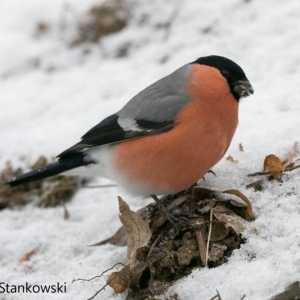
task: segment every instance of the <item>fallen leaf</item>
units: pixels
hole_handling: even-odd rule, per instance
[[[241,199],[248,204],[246,209],[247,213],[249,216],[251,220],[255,220],[255,216],[253,212],[251,203],[247,197],[239,191],[234,189],[229,189],[231,190],[226,190],[222,192],[235,195]]]
[[[233,206],[238,207],[247,207],[247,204],[243,202],[232,200],[230,202]]]
[[[293,161],[295,157],[298,152],[298,144],[296,141],[293,146],[293,148],[287,159],[282,162],[280,158],[273,154],[268,155],[265,159],[264,164],[264,171],[262,172],[258,172],[252,173],[247,175],[250,177],[251,176],[264,175],[268,175],[272,174],[271,179],[275,178],[276,179],[278,178],[280,173],[284,171],[285,172],[292,171],[299,168],[300,166],[300,165],[296,165],[294,164],[298,161],[297,160]]]
[[[168,210],[171,211],[173,210],[185,202],[189,197],[188,195],[184,195],[184,196],[179,197],[173,200],[167,207]]]
[[[111,273],[108,277],[107,279],[107,283],[112,289],[113,287],[114,292],[117,294],[125,292],[125,291],[129,285],[130,279],[130,272],[128,268],[126,267],[125,267],[120,270],[121,271]]]
[[[244,148],[241,142],[239,145],[239,151],[244,152]]]
[[[121,226],[114,235],[109,238],[96,243],[89,246],[99,246],[104,245],[109,243],[110,244],[118,246],[125,246],[127,243],[127,237],[126,230],[124,226]],[[151,204],[150,204],[138,210],[136,213],[140,218],[148,212],[148,209]]]
[[[122,246],[126,245],[127,241],[127,237],[125,227],[123,226],[118,229],[118,230],[113,236],[109,238],[91,245],[89,246],[99,246],[107,244],[107,243],[118,246]]]
[[[224,205],[220,203],[218,203],[214,209],[213,213],[216,218],[220,221],[224,222],[225,226],[227,227],[231,227],[238,235],[242,233],[244,229],[245,220],[236,214],[231,210]]]
[[[233,193],[229,193],[220,191],[219,194],[219,198],[218,196],[217,201],[221,202],[233,202],[233,204],[234,206],[247,207],[247,203],[238,196],[237,195]]]
[[[236,164],[239,163],[239,160],[234,159],[231,155],[227,155],[229,156],[225,159],[231,162]]]
[[[24,263],[25,262],[29,261],[31,258],[33,256],[37,254],[37,250],[39,249],[36,248],[32,250],[33,251],[28,252],[22,256],[23,257],[19,260],[18,265],[20,265]]]
[[[206,260],[207,236],[208,238],[206,227],[204,225],[206,222],[204,218],[202,216],[201,218],[197,218],[189,220],[189,222],[193,228],[195,233],[196,238],[198,243],[200,258],[204,267]]]
[[[196,187],[188,192],[170,196],[165,198],[165,204],[168,209],[177,216],[184,216],[191,225],[188,229],[183,225],[176,230],[170,226],[164,217],[160,217],[154,203],[147,211],[147,221],[140,220],[136,213],[132,212],[123,200],[119,197],[120,211],[120,218],[128,235],[128,264],[125,271],[115,272],[107,283],[118,293],[123,292],[129,287],[132,298],[145,299],[150,295],[154,295],[153,299],[158,295],[163,295],[166,287],[176,279],[186,276],[196,267],[217,267],[227,262],[227,257],[245,241],[239,236],[244,228],[244,223],[250,219],[247,212],[254,218],[250,202],[239,190],[230,190],[222,191]],[[151,224],[151,229],[156,228],[152,237],[147,223]]]
[[[225,224],[217,222],[219,223],[214,222],[213,224],[212,222],[212,227],[210,240],[213,241],[220,241],[224,239],[228,234],[229,233],[227,228]],[[215,213],[215,208],[214,211]],[[219,220],[222,221],[224,220]]]
[[[280,159],[276,155],[272,154],[271,154],[267,156],[266,157],[264,161],[264,172],[265,170],[269,171],[274,178],[277,179],[279,175],[282,170],[282,163]]]
[[[255,190],[253,191],[262,191],[263,189],[263,185],[262,187],[263,181],[264,180],[258,180],[252,183],[247,185],[246,187],[247,189],[252,188]]]
[[[136,250],[140,247],[146,245],[149,241],[152,235],[148,222],[141,219],[138,216],[135,212],[131,211],[129,207],[124,200],[120,197],[118,197],[119,203],[119,209],[120,213],[119,217],[121,221],[125,228],[127,235],[127,261],[129,262],[130,268],[134,267],[137,262],[135,255]]]
[[[214,190],[210,190],[212,189],[204,188],[199,186],[195,186],[193,190],[191,196],[192,199],[205,199],[213,193],[217,191]]]

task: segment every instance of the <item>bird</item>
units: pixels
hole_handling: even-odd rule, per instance
[[[218,163],[225,154],[232,140],[238,124],[238,111],[240,99],[249,96],[254,93],[253,87],[240,66],[228,58],[216,55],[201,57],[190,63],[184,65],[169,75],[157,81],[140,92],[129,101],[122,109],[106,118],[83,135],[80,141],[57,156],[57,161],[44,167],[38,169],[10,179],[7,183],[11,187],[59,174],[99,176],[105,177],[116,182],[132,195],[144,197],[153,197],[157,201],[157,195],[173,194],[186,189],[198,181]]]

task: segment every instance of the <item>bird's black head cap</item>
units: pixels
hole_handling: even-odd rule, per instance
[[[231,92],[236,100],[239,101],[240,98],[248,96],[254,92],[254,91],[242,68],[230,59],[220,56],[214,55],[202,57],[193,62],[195,64],[205,65],[213,67],[219,70],[222,75],[227,81],[229,85]],[[247,85],[242,91],[240,87],[242,82]]]

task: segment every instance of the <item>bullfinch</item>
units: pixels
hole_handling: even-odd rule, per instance
[[[169,75],[159,80],[137,94],[118,112],[106,118],[86,133],[78,143],[59,154],[56,162],[41,168],[11,179],[6,183],[13,186],[59,174],[103,176],[116,182],[131,194],[146,197],[153,195],[158,195],[175,193],[186,189],[203,177],[224,155],[230,144],[235,132],[238,122],[238,108],[240,98],[250,96],[254,91],[242,68],[232,61],[224,57],[214,55],[200,58],[181,67]]]

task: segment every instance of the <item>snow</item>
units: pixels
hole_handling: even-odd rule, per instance
[[[200,1],[127,1],[132,6],[130,23],[125,30],[102,39],[99,44],[68,47],[76,25],[73,10],[79,15],[97,1],[73,1],[68,4],[73,9],[66,12],[60,0],[37,1],[2,0],[0,4],[0,168],[9,160],[15,165],[29,166],[42,154],[48,157],[53,157],[78,141],[85,132],[105,117],[120,109],[131,97],[154,81],[170,73],[180,66],[201,56],[212,54],[222,55],[232,59],[243,67],[255,90],[255,94],[241,102],[239,127],[228,151],[239,163],[235,165],[224,158],[214,169],[218,176],[208,175],[202,185],[219,189],[237,188],[248,196],[252,203],[257,219],[248,225],[244,235],[248,242],[234,253],[227,264],[217,268],[197,270],[171,287],[167,294],[178,293],[180,299],[211,299],[219,291],[223,300],[240,300],[244,294],[247,300],[266,300],[300,278],[300,203],[299,170],[283,175],[283,181],[265,182],[263,192],[255,192],[245,186],[258,178],[251,178],[246,175],[261,170],[265,156],[272,153],[282,158],[286,157],[299,137],[300,119],[299,83],[300,71],[300,4],[298,0],[283,1],[279,0],[225,1],[220,0]],[[80,190],[67,206],[70,216],[70,220],[63,220],[63,207],[43,209],[33,205],[0,211],[0,281],[12,284],[53,284],[66,282],[67,294],[15,294],[0,295],[6,299],[86,299],[105,283],[105,278],[83,283],[71,283],[73,278],[90,278],[119,262],[125,262],[126,248],[109,245],[94,247],[86,247],[112,235],[119,227],[117,195],[122,195],[134,210],[146,205],[146,200],[132,199],[119,189],[115,188]],[[125,295],[114,295],[110,288],[106,288],[97,299],[125,299]],[[50,24],[49,32],[42,36],[36,34],[35,25],[42,21]],[[35,249],[37,253],[26,263],[17,265],[24,254]],[[118,57],[119,49],[129,44],[127,57]],[[61,33],[60,20],[67,20],[67,30]],[[95,184],[108,183],[107,179],[94,179]],[[238,148],[240,142],[246,151],[240,152]]]

